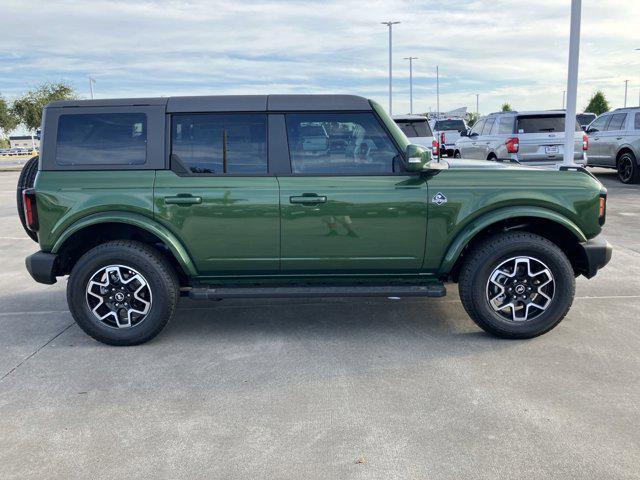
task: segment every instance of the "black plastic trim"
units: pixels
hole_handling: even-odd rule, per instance
[[[56,265],[57,255],[55,254],[38,251],[29,256],[26,257],[25,262],[27,270],[35,281],[44,284],[52,284],[56,283],[55,267]]]
[[[599,235],[583,243],[579,243],[583,253],[585,262],[584,268],[580,271],[586,278],[591,278],[596,275],[597,271],[609,263],[612,256],[612,247],[602,235]]]

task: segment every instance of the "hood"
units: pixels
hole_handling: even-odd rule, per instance
[[[479,169],[502,170],[506,169],[529,170],[540,170],[540,167],[526,166],[514,163],[500,162],[495,161],[479,160],[455,159],[448,159],[446,161],[451,169]]]

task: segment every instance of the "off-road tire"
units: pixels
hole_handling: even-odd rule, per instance
[[[640,182],[640,167],[634,154],[630,152],[624,152],[617,161],[617,172],[618,178],[622,183],[629,184],[635,184]]]
[[[541,236],[526,232],[510,232],[495,235],[481,242],[469,255],[462,267],[459,278],[459,292],[463,306],[474,322],[481,328],[487,332],[500,337],[514,339],[524,339],[536,337],[549,331],[561,322],[571,307],[575,293],[575,276],[570,261],[558,246]],[[490,306],[487,296],[487,283],[492,271],[504,261],[515,256],[527,256],[542,261],[552,272],[555,283],[555,293],[547,309],[538,316],[532,319],[518,322],[505,319]]]
[[[160,333],[174,315],[179,295],[179,284],[174,270],[168,261],[153,247],[136,241],[117,240],[105,243],[93,248],[83,255],[73,267],[67,286],[67,299],[70,310],[76,322],[84,332],[102,343],[118,346],[138,345],[150,340]],[[134,269],[145,277],[152,293],[152,301],[149,312],[141,323],[127,328],[116,328],[105,325],[92,313],[87,301],[86,287],[91,278],[99,269],[109,265],[124,265]]]
[[[29,237],[37,243],[38,239],[36,232],[32,231],[27,228],[23,205],[22,191],[25,189],[33,187],[38,170],[38,165],[39,157],[35,156],[28,160],[22,169],[17,183],[16,200],[18,215],[23,228]]]

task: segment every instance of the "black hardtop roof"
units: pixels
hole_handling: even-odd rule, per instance
[[[245,111],[249,112],[270,111],[329,111],[342,110],[359,111],[372,109],[369,100],[363,97],[352,95],[330,94],[277,94],[273,95],[228,95],[143,98],[105,99],[85,100],[62,100],[49,103],[46,108],[101,107],[107,107],[158,106],[165,107],[167,113],[190,112],[230,112]]]

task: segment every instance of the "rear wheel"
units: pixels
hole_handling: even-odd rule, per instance
[[[141,344],[153,338],[163,329],[174,314],[179,294],[179,286],[175,273],[169,263],[154,249],[142,243],[131,241],[111,241],[93,248],[83,255],[72,269],[67,288],[67,298],[70,310],[78,325],[89,335],[103,343],[120,346]]]
[[[638,166],[635,155],[629,152],[624,152],[618,160],[617,165],[618,178],[621,182],[627,184],[631,184],[640,182],[640,169]]]
[[[461,154],[457,149],[454,153],[454,158],[461,158]]]
[[[572,267],[566,256],[555,244],[544,238],[528,232],[515,232],[501,234],[491,237],[479,245],[464,264],[460,274],[459,291],[464,308],[477,325],[489,333],[506,338],[530,338],[543,334],[552,329],[564,318],[572,303],[575,291],[575,279]]]
[[[16,198],[17,209],[19,218],[24,230],[31,239],[37,242],[38,240],[36,232],[29,230],[26,225],[26,221],[24,211],[22,194],[24,189],[33,188],[38,169],[38,163],[39,157],[35,156],[28,160],[24,166],[20,174],[17,185]]]

